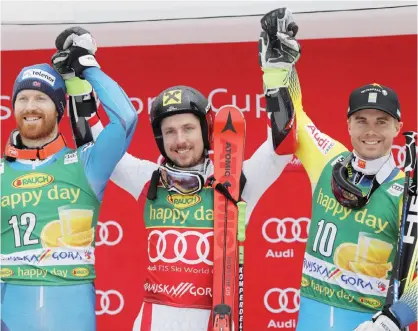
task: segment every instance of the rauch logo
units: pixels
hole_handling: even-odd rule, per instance
[[[12,182],[12,186],[16,188],[28,189],[31,188],[37,188],[48,185],[54,181],[54,177],[50,175],[42,173],[31,173],[33,174],[29,174],[21,176],[17,178]]]
[[[84,267],[79,267],[72,270],[72,272],[73,276],[78,277],[86,277],[90,275],[90,270]]]
[[[369,307],[374,308],[378,308],[382,306],[382,302],[377,299],[373,298],[362,297],[359,297],[359,302]]]
[[[13,276],[14,274],[13,270],[12,270],[8,268],[1,268],[0,271],[0,277],[4,278],[7,277]]]
[[[167,201],[171,204],[176,208],[179,209],[183,209],[191,207],[201,202],[201,197],[198,195],[189,195],[174,194],[167,196]]]

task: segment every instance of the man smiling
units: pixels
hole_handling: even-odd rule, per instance
[[[360,169],[366,169],[370,167],[371,162],[376,164],[379,163],[378,159],[386,156],[390,153],[394,138],[398,135],[403,124],[400,120],[399,102],[396,93],[390,88],[374,83],[374,84],[363,86],[353,91],[350,97],[350,105],[348,113],[348,129],[353,147],[358,156],[357,164]]]
[[[267,14],[261,20],[263,31],[260,37],[260,62],[264,71],[263,80],[267,90],[274,90],[277,86],[275,80],[283,76],[289,76],[289,90],[295,109],[297,123],[298,145],[295,153],[307,172],[312,186],[312,216],[303,264],[300,306],[297,331],[335,330],[346,331],[352,330],[364,321],[371,320],[372,314],[382,311],[378,318],[378,322],[389,316],[403,325],[412,321],[408,313],[414,309],[392,305],[393,316],[385,304],[396,254],[404,179],[404,173],[396,166],[391,150],[394,138],[398,135],[402,127],[400,107],[396,93],[388,87],[375,83],[362,86],[351,91],[347,116],[348,130],[353,148],[351,152],[343,145],[320,131],[303,110],[301,90],[296,70],[292,68],[285,70],[277,64],[300,55],[300,46],[296,40],[278,30],[283,22],[292,21],[292,15],[288,9],[282,7]],[[412,269],[417,261],[411,261]]]
[[[83,75],[84,81],[75,77],[66,83],[57,71],[47,64],[39,64],[23,68],[15,81],[12,98],[17,130],[13,131],[5,149],[5,158],[0,161],[1,198],[1,316],[2,330],[51,331],[91,331],[96,330],[95,306],[96,302],[94,285],[95,273],[94,265],[95,235],[99,211],[105,187],[116,165],[126,150],[137,122],[137,116],[132,105],[119,85],[102,71],[89,50],[79,47],[73,47],[66,54],[69,68],[77,71],[78,77]],[[96,142],[81,146],[76,150],[69,148],[59,130],[59,123],[63,117],[66,103],[66,90],[79,90],[82,95],[90,95],[93,86],[109,117],[110,123]],[[92,38],[86,30],[82,35],[74,39],[85,46]],[[90,65],[82,66],[87,55],[90,59]],[[63,32],[71,34],[77,30]]]

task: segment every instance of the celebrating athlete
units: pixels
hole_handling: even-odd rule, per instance
[[[63,117],[66,101],[66,88],[63,78],[48,64],[39,64],[23,68],[15,81],[12,99],[17,128],[11,135],[0,164],[1,182],[1,308],[2,330],[17,331],[96,331],[94,270],[95,231],[103,192],[113,170],[126,150],[137,121],[137,115],[122,88],[101,70],[94,57],[96,47],[90,34],[86,30],[71,29],[63,32],[57,39],[66,43],[67,51],[54,57],[56,67],[65,62],[67,77],[82,76],[85,80],[74,78],[66,82],[68,90],[88,96],[93,86],[110,120],[109,124],[95,142],[81,146],[75,150],[68,148],[58,129],[58,124]]]
[[[276,89],[276,79],[290,76],[290,91],[296,112],[298,145],[296,154],[307,171],[313,190],[312,219],[303,264],[303,275],[301,285],[301,300],[297,331],[311,330],[353,330],[361,323],[370,319],[374,313],[383,309],[383,316],[389,316],[384,307],[396,252],[404,180],[404,174],[395,164],[391,149],[394,139],[402,128],[400,104],[396,93],[388,87],[374,83],[359,87],[350,93],[347,123],[353,149],[350,153],[343,145],[321,132],[303,111],[301,92],[296,69],[279,67],[278,63],[287,62],[301,53],[297,40],[279,31],[283,22],[294,22],[289,10],[282,8],[266,14],[261,21],[263,31],[260,37],[260,56],[264,73],[263,79],[267,89]],[[405,314],[398,314],[399,324],[405,326]],[[415,259],[410,264],[413,269],[416,263]],[[399,330],[394,327],[383,330]],[[403,300],[405,306],[409,300]],[[377,321],[383,320],[378,316]]]

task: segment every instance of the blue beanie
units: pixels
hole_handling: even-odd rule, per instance
[[[49,64],[37,64],[35,65],[23,68],[17,77],[15,81],[13,89],[12,104],[14,106],[17,94],[21,91],[29,89],[32,90],[38,90],[49,96],[55,104],[58,115],[58,122],[60,121],[64,113],[66,102],[66,92],[64,80],[62,78]]]

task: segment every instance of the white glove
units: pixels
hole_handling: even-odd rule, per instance
[[[361,324],[353,331],[400,331],[400,328],[398,326],[392,319],[381,312],[379,312],[373,316],[373,321],[368,321]],[[392,314],[393,318],[396,318],[393,316]]]

